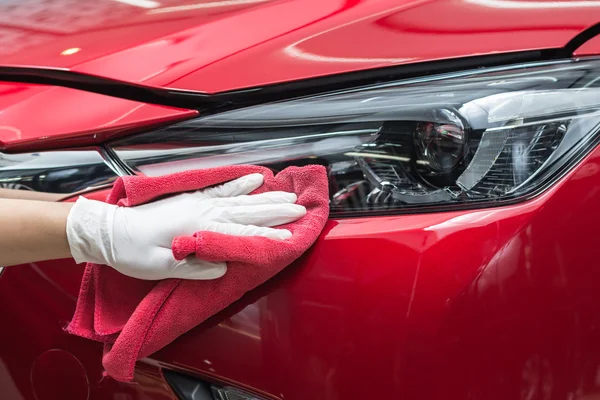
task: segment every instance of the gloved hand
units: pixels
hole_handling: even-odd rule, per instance
[[[120,207],[80,197],[73,206],[67,220],[67,236],[72,255],[76,262],[89,262],[108,265],[126,275],[141,279],[155,280],[169,278],[198,279],[214,279],[226,274],[226,264],[222,262],[208,262],[194,258],[178,261],[174,259],[171,248],[172,240],[178,236],[187,236],[199,231],[210,231],[239,236],[261,236],[282,240],[292,236],[288,230],[270,228],[275,226],[295,221],[306,214],[306,209],[302,206],[294,204],[297,199],[296,194],[283,192],[270,192],[254,195],[247,195],[262,185],[264,177],[260,174],[251,174],[221,185],[191,193],[183,194],[135,207]]]

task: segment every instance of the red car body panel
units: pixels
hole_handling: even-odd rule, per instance
[[[95,143],[143,128],[148,129],[148,124],[158,124],[194,116],[196,111],[143,103],[68,88],[16,83],[0,83],[0,146],[0,150],[20,151],[79,146]]]
[[[331,220],[316,244],[305,256],[277,277],[140,364],[135,384],[122,384],[102,377],[100,362],[101,344],[63,333],[62,328],[73,314],[82,268],[68,259],[7,268],[0,280],[0,312],[4,327],[0,332],[0,360],[10,379],[1,382],[3,393],[19,393],[22,398],[33,398],[33,388],[44,388],[45,399],[63,398],[65,384],[88,388],[91,399],[102,399],[124,392],[132,399],[171,399],[155,366],[164,366],[198,376],[238,385],[272,398],[293,400],[387,398],[420,399],[458,399],[568,398],[570,392],[583,399],[600,395],[600,385],[596,378],[600,352],[600,316],[595,299],[600,290],[600,271],[595,267],[600,209],[596,206],[600,183],[600,148],[596,150],[549,191],[529,202],[500,208],[431,214]],[[90,196],[102,199],[106,191]]]
[[[234,384],[270,399],[292,400],[425,399],[590,399],[600,396],[600,314],[597,307],[600,290],[596,228],[600,223],[600,151],[598,147],[555,185],[535,199],[512,206],[442,213],[330,220],[315,246],[281,274],[138,365],[133,385],[102,377],[101,344],[66,334],[62,329],[73,314],[83,267],[67,259],[6,268],[0,277],[0,399],[176,399],[160,372],[164,367],[214,382]],[[66,69],[155,87],[214,92],[387,66],[486,54],[561,47],[600,19],[600,2],[507,0],[369,1],[306,0],[192,1],[137,1],[138,7],[123,1],[23,1],[0,5],[0,64]],[[18,83],[1,83],[0,88],[0,149],[16,151],[82,146],[163,123],[196,115],[196,111],[136,102],[73,89]],[[575,55],[600,54],[597,37],[582,45]],[[107,190],[86,194],[90,198],[105,199]]]
[[[0,5],[0,65],[36,66],[67,69],[151,86],[213,92],[392,65],[484,54],[563,47],[572,38],[597,22],[600,8],[597,2],[490,0],[386,0],[382,1],[340,0],[315,0],[185,1],[163,0],[157,8],[136,7],[110,0],[55,1],[49,4],[39,0],[23,0]]]

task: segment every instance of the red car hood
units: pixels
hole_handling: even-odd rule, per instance
[[[0,3],[0,64],[60,68],[153,86],[212,92],[391,65],[491,53],[561,47],[576,35],[599,21],[600,1],[456,0],[425,1],[421,0],[169,0],[10,0]]]
[[[562,47],[574,37],[598,21],[600,1],[466,0],[91,0],[5,0],[0,3],[0,65],[65,69],[155,87],[214,92],[386,66],[465,56]],[[117,134],[126,134],[147,125],[191,116],[196,112],[143,103],[60,87],[0,83],[0,150],[20,151],[95,143]]]

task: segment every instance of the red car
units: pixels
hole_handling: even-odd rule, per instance
[[[291,165],[321,164],[328,168],[331,218],[316,244],[284,272],[152,356],[138,362],[133,384],[102,377],[102,344],[67,334],[62,330],[73,314],[83,269],[71,259],[5,268],[0,277],[0,399],[183,399],[204,400],[513,399],[600,399],[600,198],[600,15],[600,1],[468,0],[7,0],[0,2],[0,187],[32,191],[31,195],[70,201],[78,194],[103,200],[117,176],[132,174],[159,175],[182,170],[243,163],[258,164],[279,170]]]

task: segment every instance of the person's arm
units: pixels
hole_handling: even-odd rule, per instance
[[[0,199],[0,266],[8,266],[25,263],[71,257],[66,231],[66,225],[67,217],[73,205],[72,203],[59,203],[42,201],[7,199]]]
[[[27,200],[50,201],[59,201],[69,196],[65,194],[41,192],[26,190],[20,190],[12,189],[0,188],[0,199],[18,199]]]
[[[39,261],[71,257],[78,263],[88,262],[110,266],[122,273],[136,278],[156,280],[170,278],[197,279],[214,279],[223,275],[227,268],[226,262],[212,262],[190,257],[180,261],[174,258],[171,246],[175,237],[190,236],[197,232],[208,231],[237,236],[260,236],[276,240],[287,240],[293,235],[289,230],[274,228],[297,220],[307,213],[303,206],[295,204],[297,196],[291,193],[273,191],[254,195],[247,195],[262,186],[264,177],[260,174],[251,174],[221,185],[191,193],[186,193],[134,207],[122,207],[81,197],[74,203],[49,202],[26,200],[0,199],[0,267]]]

